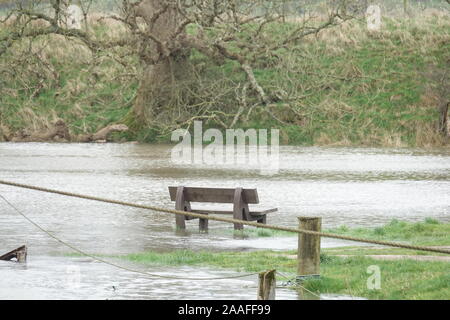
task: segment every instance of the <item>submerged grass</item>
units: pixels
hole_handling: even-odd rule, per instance
[[[305,288],[316,293],[341,294],[376,299],[450,299],[450,263],[442,261],[417,261],[406,259],[401,259],[393,261],[377,260],[364,255],[422,255],[427,253],[404,249],[386,248],[345,247],[339,248],[322,249],[321,257],[321,278],[317,280],[309,280],[302,283]],[[241,272],[257,272],[274,269],[295,277],[297,266],[294,251],[271,251],[267,250],[242,252],[217,252],[205,251],[177,250],[163,253],[153,252],[146,252],[126,255],[119,258],[138,263],[150,265],[185,266],[199,266],[232,269]],[[401,239],[411,241],[417,244],[440,245],[450,245],[450,224],[428,219],[424,222],[418,223],[408,223],[395,220],[383,227],[372,229],[351,229],[342,227],[331,231],[359,236],[377,238],[383,235],[384,239]],[[381,273],[381,290],[369,290],[367,284],[370,275],[369,266],[378,266]],[[337,255],[351,255],[345,258]],[[258,233],[256,229],[254,236]]]
[[[443,261],[416,261],[404,258],[392,261],[386,260],[377,260],[365,255],[428,255],[439,256],[439,254],[429,253],[403,249],[376,247],[361,247],[353,246],[349,247],[323,249],[321,256],[321,278],[317,280],[308,280],[302,284],[305,288],[317,294],[340,294],[371,299],[450,299],[450,263]],[[274,269],[289,277],[295,278],[297,268],[296,251],[272,251],[268,250],[239,252],[233,251],[213,251],[176,250],[165,252],[157,252],[153,251],[117,256],[112,257],[149,266],[192,266],[228,269],[238,272],[258,272]],[[408,223],[395,220],[383,227],[376,229],[359,229],[339,228],[334,231],[361,236],[371,236],[378,237],[382,232],[387,240],[391,237],[411,240],[418,244],[431,244],[450,245],[449,233],[449,223],[442,223],[428,218],[425,222],[417,223]],[[371,275],[369,267],[374,266],[379,267],[381,278],[381,290],[368,290],[367,283]],[[284,277],[278,276],[278,281],[287,281]],[[342,258],[338,255],[350,255]],[[71,256],[80,256],[76,254]]]
[[[448,262],[422,262],[409,260],[389,261],[381,261],[363,257],[342,258],[322,253],[321,260],[321,280],[310,280],[303,283],[304,287],[316,293],[323,293],[343,294],[374,299],[450,299],[450,270]],[[149,252],[122,256],[122,258],[130,261],[149,265],[190,266],[200,266],[232,269],[241,272],[256,272],[275,269],[283,273],[295,276],[298,261],[287,256],[293,252],[286,253],[269,251],[245,252],[197,252],[185,250],[164,253]],[[381,272],[382,286],[380,290],[371,290],[367,289],[368,273],[368,266],[378,266]],[[279,277],[279,281],[285,280]]]
[[[450,222],[440,222],[434,219],[428,218],[421,222],[408,222],[395,219],[383,226],[372,228],[353,228],[346,226],[324,230],[324,232],[376,240],[399,241],[417,245],[428,245],[433,246],[446,245],[450,245]],[[215,232],[226,234],[231,234],[237,237],[248,238],[290,237],[298,236],[294,233],[269,229],[247,228],[241,231],[234,231],[229,229],[223,230],[215,230]]]

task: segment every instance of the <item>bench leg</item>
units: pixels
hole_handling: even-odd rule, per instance
[[[177,188],[176,200],[175,209],[181,211],[190,211],[191,209],[190,204],[185,198],[184,192],[184,188],[185,187],[181,186]],[[176,215],[176,226],[177,230],[185,230],[186,228],[186,223],[187,217],[183,215]]]
[[[243,195],[243,189],[241,188],[236,188],[235,191],[234,195],[233,208],[233,218],[239,220],[247,220],[248,218],[248,205],[245,200],[244,202]],[[236,223],[235,225],[234,223],[234,230],[243,230],[244,226],[240,223]]]
[[[262,216],[261,218],[257,220],[258,223],[267,224],[267,219],[266,215]]]
[[[243,220],[244,217],[243,216],[242,211],[235,211],[233,215],[233,218],[239,220]],[[242,224],[236,223],[234,225],[234,230],[243,230],[244,228],[244,226]]]
[[[208,230],[208,221],[210,220],[206,219],[201,219],[200,217],[199,222],[199,228],[200,232],[207,232]]]
[[[244,228],[245,227],[241,224],[234,224],[234,230],[243,230]]]
[[[186,225],[185,220],[186,222],[186,216],[180,215],[176,215],[176,228],[179,230],[184,230],[186,229]]]

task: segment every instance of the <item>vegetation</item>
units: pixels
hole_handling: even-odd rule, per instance
[[[450,278],[449,266],[448,262],[430,261],[425,262],[403,259],[396,261],[387,261],[358,256],[347,258],[336,257],[324,253],[321,258],[321,278],[317,280],[309,280],[301,284],[307,289],[317,294],[342,294],[373,299],[450,299],[450,289],[448,285]],[[275,269],[283,273],[295,277],[297,263],[295,259],[290,258],[284,253],[268,251],[246,252],[196,252],[183,250],[166,253],[160,253],[150,252],[139,254],[128,255],[122,258],[135,262],[144,264],[178,266],[182,265],[205,266],[230,269],[242,272],[256,272]],[[366,285],[368,277],[367,268],[373,265],[379,266],[381,271],[381,290],[369,290]],[[289,280],[278,276],[279,281]]]
[[[439,118],[439,107],[448,96],[448,64],[450,49],[448,16],[441,11],[431,11],[409,19],[384,17],[382,31],[376,34],[367,32],[365,24],[362,20],[351,20],[275,50],[269,56],[260,56],[252,63],[255,78],[272,102],[267,105],[258,104],[260,97],[251,90],[239,63],[231,59],[218,66],[202,52],[193,48],[187,63],[192,78],[185,80],[195,86],[194,99],[179,109],[171,109],[172,115],[185,114],[180,118],[172,118],[172,125],[136,126],[132,115],[139,84],[140,60],[125,47],[93,54],[79,41],[58,35],[45,36],[16,42],[0,59],[0,71],[3,75],[0,81],[0,139],[11,138],[18,130],[33,131],[46,129],[57,119],[63,119],[74,135],[92,133],[111,123],[125,123],[131,128],[130,132],[113,135],[113,141],[136,140],[147,142],[169,142],[172,126],[189,127],[192,120],[203,119],[206,127],[281,128],[282,143],[305,145],[352,145],[401,147],[406,146],[434,146],[446,144],[446,139],[435,129]],[[95,39],[114,41],[121,38],[126,31],[114,21],[92,14],[89,24]],[[289,20],[269,24],[265,35],[272,39],[280,39],[299,24],[298,20]],[[186,30],[190,34],[196,34],[196,27],[192,25]],[[242,40],[251,36],[242,33]],[[8,30],[1,28],[0,35]]]
[[[450,289],[448,285],[450,278],[449,263],[444,261],[416,261],[400,257],[395,261],[378,260],[368,256],[375,255],[423,255],[427,253],[403,249],[390,248],[343,247],[337,248],[323,249],[321,257],[321,278],[317,280],[308,280],[302,284],[306,289],[318,294],[342,294],[373,299],[450,299]],[[142,264],[172,266],[205,266],[230,269],[242,272],[256,272],[274,269],[282,273],[295,277],[297,265],[294,251],[282,252],[278,251],[224,252],[177,250],[169,252],[148,252],[132,254],[119,257],[133,262]],[[378,238],[381,234],[384,240],[404,240],[421,245],[450,245],[450,223],[440,223],[431,219],[418,223],[408,223],[395,220],[383,227],[372,229],[365,229],[361,228],[353,229],[343,227],[328,231],[372,238]],[[381,271],[381,290],[368,290],[367,285],[368,274],[367,267],[377,265]],[[278,276],[279,281],[286,281],[287,279]],[[345,254],[349,257],[340,257]]]
[[[343,226],[339,228],[328,230],[327,232],[339,234],[343,234],[352,236],[380,240],[384,239],[389,240],[404,241],[412,244],[430,246],[437,245],[450,245],[450,223],[442,223],[433,219],[427,218],[424,222],[410,223],[393,219],[389,224],[384,226],[370,229],[366,228],[350,228]]]
[[[434,246],[450,244],[450,223],[440,222],[431,218],[427,218],[422,222],[413,223],[394,219],[386,225],[374,228],[352,228],[345,226],[341,226],[337,228],[324,230],[324,232],[376,240],[384,240],[404,242],[416,245]],[[275,237],[296,236],[295,234],[276,230],[251,228],[247,228],[242,231],[224,231],[220,230],[219,232],[230,233],[238,237],[248,238],[267,237]]]
[[[303,282],[302,286],[315,294],[340,294],[371,299],[450,299],[450,294],[450,270],[448,261],[418,261],[407,259],[407,256],[415,256],[430,255],[430,253],[396,248],[351,246],[347,247],[322,249],[321,260],[321,278]],[[280,282],[290,280],[295,277],[297,268],[296,251],[272,251],[268,250],[239,252],[231,251],[206,251],[176,250],[165,252],[147,252],[124,255],[114,257],[136,263],[147,265],[172,266],[197,266],[219,268],[234,270],[238,272],[256,272],[275,269],[281,273],[277,277]],[[441,223],[432,219],[427,219],[423,222],[417,223],[410,223],[394,220],[390,223],[380,228],[370,229],[357,228],[353,229],[343,227],[327,231],[372,238],[376,238],[382,234],[384,240],[397,240],[401,239],[420,245],[433,245],[450,246],[450,223]],[[370,275],[367,270],[371,266],[379,266],[381,273],[381,290],[368,290],[367,281]],[[393,260],[380,260],[373,257],[377,255],[395,255],[397,259]],[[308,296],[301,287],[296,287],[303,295]],[[432,256],[438,257],[443,255],[433,253]]]

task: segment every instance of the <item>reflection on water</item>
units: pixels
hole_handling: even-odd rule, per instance
[[[0,165],[1,179],[109,198],[165,207],[174,207],[168,196],[167,186],[176,185],[216,187],[245,187],[258,189],[262,207],[278,207],[280,212],[269,215],[268,223],[287,226],[297,226],[297,216],[322,216],[324,229],[344,224],[352,226],[376,226],[387,222],[394,218],[415,221],[429,217],[443,221],[450,221],[450,150],[444,150],[323,148],[281,147],[280,172],[272,176],[260,175],[259,170],[250,170],[243,165],[225,169],[219,166],[175,165],[170,162],[170,147],[161,145],[31,144],[7,144],[0,144]],[[209,235],[199,234],[197,222],[188,222],[189,234],[181,237],[174,234],[174,217],[170,215],[69,198],[0,186],[0,193],[24,212],[50,231],[80,248],[93,253],[116,254],[153,250],[188,249],[233,250],[264,249],[296,249],[296,238],[265,238],[258,240],[236,240],[222,229],[233,227],[217,222],[211,222]],[[68,250],[36,230],[5,204],[0,202],[0,252],[28,243],[30,257],[64,253]],[[95,291],[95,282],[92,277],[91,287],[63,297],[87,298],[92,297],[113,298]],[[170,293],[178,288],[175,284],[166,284],[167,291],[158,291],[158,298],[172,298]],[[44,259],[35,262],[42,267],[42,277],[51,277],[53,264],[49,262],[47,274]],[[14,297],[20,297],[23,292],[9,291],[9,286],[0,283],[0,297],[7,292]],[[341,245],[341,242],[323,239],[323,246]],[[11,278],[18,277],[21,270],[8,269],[0,272],[11,272]],[[142,297],[155,298],[155,289],[148,289]],[[95,264],[98,273],[108,273],[107,267]],[[202,290],[193,291],[191,298],[201,298]],[[133,285],[128,285],[130,292],[119,297],[131,297]]]

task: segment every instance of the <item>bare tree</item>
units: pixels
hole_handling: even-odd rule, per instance
[[[194,50],[219,66],[229,61],[234,61],[246,78],[245,93],[249,92],[258,97],[260,105],[270,105],[275,99],[258,81],[254,71],[254,66],[261,61],[276,57],[276,51],[302,41],[305,37],[317,34],[322,30],[339,24],[352,17],[345,13],[341,5],[334,6],[326,15],[317,16],[304,14],[301,19],[291,21],[285,33],[276,37],[271,36],[270,29],[273,25],[287,20],[286,0],[261,0],[257,1],[231,0],[122,0],[120,14],[110,15],[100,19],[112,19],[126,27],[128,31],[123,37],[115,39],[101,39],[87,29],[83,30],[70,29],[59,23],[65,14],[66,0],[34,0],[24,4],[20,3],[0,22],[6,26],[7,32],[0,33],[0,56],[12,48],[13,44],[24,39],[56,34],[81,42],[93,52],[106,51],[122,47],[128,47],[140,60],[140,84],[133,107],[134,118],[143,123],[158,122],[163,111],[173,106],[180,95],[189,95],[190,89],[184,92],[181,84],[192,76],[192,71],[189,67],[189,58]],[[91,5],[91,1],[80,1],[84,14],[87,18]]]

